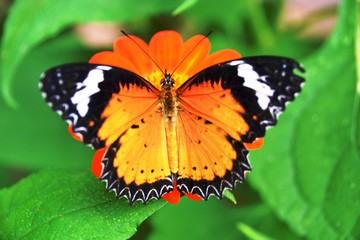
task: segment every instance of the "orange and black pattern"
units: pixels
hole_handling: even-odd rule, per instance
[[[222,198],[225,189],[234,189],[236,182],[243,182],[246,172],[251,170],[247,155],[249,150],[259,148],[267,128],[276,124],[280,113],[284,111],[286,103],[292,101],[301,90],[304,79],[295,72],[304,72],[303,68],[295,61],[289,58],[265,56],[243,58],[229,50],[227,57],[216,53],[207,58],[198,72],[192,72],[183,66],[169,65],[166,58],[158,60],[164,68],[163,73],[149,70],[155,67],[148,63],[149,68],[139,69],[128,63],[123,69],[107,59],[104,64],[96,63],[79,63],[63,65],[50,69],[41,76],[40,87],[43,96],[53,110],[59,113],[64,120],[69,123],[72,134],[77,135],[82,142],[102,152],[94,157],[95,168],[99,169],[99,178],[106,182],[108,191],[114,190],[118,197],[126,197],[131,204],[138,200],[146,203],[152,199],[158,199],[172,193],[176,190],[184,194],[193,194],[206,201],[211,195]],[[184,44],[183,56],[191,55],[191,44],[199,43],[194,39],[190,45]],[[162,35],[177,38],[176,33],[163,31]],[[146,48],[141,41],[134,38],[142,47]]]

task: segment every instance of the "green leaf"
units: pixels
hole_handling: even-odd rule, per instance
[[[27,53],[38,44],[46,39],[55,35],[63,29],[77,23],[84,23],[94,21],[109,21],[124,22],[144,18],[159,13],[172,11],[179,5],[179,1],[166,1],[158,0],[144,1],[124,0],[120,1],[104,0],[103,1],[93,0],[84,1],[80,0],[65,1],[49,0],[36,0],[32,1],[20,0],[14,2],[8,17],[6,21],[4,33],[1,45],[1,54],[0,58],[2,63],[1,92],[7,103],[14,107],[16,103],[11,90],[11,84],[16,68]]]
[[[236,198],[235,197],[231,191],[229,190],[225,190],[223,194],[225,198],[229,199],[232,203],[237,204]]]
[[[247,236],[248,239],[253,240],[271,240],[273,239],[257,231],[248,225],[244,223],[241,222],[237,224],[237,228],[243,233]]]
[[[66,34],[52,40],[33,51],[28,54],[14,76],[18,80],[14,82],[15,89],[14,94],[20,106],[17,110],[12,109],[0,100],[0,132],[4,137],[0,138],[1,151],[0,152],[0,165],[29,170],[38,170],[45,167],[55,167],[73,169],[90,169],[92,156],[94,151],[75,140],[67,133],[67,124],[47,106],[46,102],[42,98],[38,87],[39,77],[42,72],[51,67],[62,63],[78,61],[85,61],[93,54],[83,48],[73,35]]]
[[[0,191],[0,228],[5,239],[59,239],[65,236],[69,239],[127,239],[135,233],[138,226],[143,221],[166,204],[164,201],[153,201],[146,205],[139,203],[132,206],[124,199],[118,199],[111,193],[105,192],[104,184],[92,176],[88,173],[66,171],[51,169],[33,175],[23,180],[11,188]]]
[[[231,0],[225,1],[220,2],[216,0],[208,0],[206,1],[199,1],[185,12],[184,11],[184,15],[188,20],[194,24],[196,23],[197,31],[202,31],[206,33],[210,30],[216,30],[209,28],[214,26],[223,28],[228,35],[236,36],[244,30],[243,21],[250,15],[247,11],[247,5],[246,1]],[[200,29],[203,27],[205,29]]]
[[[265,10],[263,6],[260,1],[248,0],[246,0],[246,2],[247,10],[251,19],[250,23],[253,30],[255,40],[258,44],[260,48],[266,48],[273,45],[275,41],[273,31],[269,25],[268,21],[266,18]]]
[[[181,13],[185,11],[190,8],[198,2],[198,0],[184,0],[172,13],[173,16],[179,15]]]
[[[11,184],[11,174],[9,170],[8,169],[4,169],[0,168],[0,189]]]
[[[288,223],[296,232],[310,239],[359,239],[360,193],[360,160],[358,151],[352,142],[353,116],[356,91],[356,70],[354,54],[355,18],[355,0],[342,1],[338,25],[329,42],[316,54],[304,62],[306,73],[306,82],[303,91],[295,102],[289,106],[287,110],[280,118],[279,125],[270,131],[265,140],[265,144],[262,150],[249,154],[252,160],[253,172],[249,178],[251,182],[282,219]]]
[[[260,201],[259,197],[253,190],[249,188],[248,183],[238,184],[235,193],[239,203],[235,205],[227,200],[219,200],[213,197],[206,201],[195,202],[183,197],[178,205],[173,205],[169,204],[151,217],[151,226],[152,232],[148,239],[160,240],[173,239],[171,240],[194,239],[247,239],[246,236],[237,230],[237,223],[240,221],[275,239],[290,239],[294,240],[299,239],[297,235],[293,233],[288,229],[287,225],[282,222],[272,213],[270,208]],[[174,219],[175,215],[176,221],[169,221],[169,219]],[[137,239],[145,239],[139,235]]]
[[[353,135],[353,141],[358,153],[360,153],[360,1],[357,1],[357,12],[356,39],[356,51],[357,75],[357,92],[355,100],[354,116],[353,125],[353,130],[354,128]]]

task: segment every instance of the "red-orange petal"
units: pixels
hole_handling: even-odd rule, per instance
[[[105,51],[97,53],[89,60],[89,63],[96,64],[104,64],[106,65],[113,66],[125,69],[132,72],[136,72],[136,70],[133,64],[127,59],[120,55],[113,52]]]
[[[192,200],[197,202],[202,200],[202,197],[197,194],[188,193],[184,193],[186,197],[187,197]]]
[[[201,35],[196,35],[188,40],[184,43],[181,58],[181,64],[176,71],[177,74],[187,76],[188,78],[192,76],[199,71],[198,69],[209,54],[211,46],[208,39]],[[177,84],[182,85],[182,82]]]
[[[130,35],[128,36],[124,36],[117,39],[114,43],[114,53],[121,55],[123,59],[125,59],[132,64],[134,68],[133,72],[145,78],[155,69],[154,63],[151,60],[149,56],[150,50],[148,45],[141,39],[135,36]]]
[[[175,85],[176,89],[192,76],[210,66],[223,62],[241,58],[240,54],[233,50],[223,50],[210,55],[209,54],[211,46],[209,39],[200,34],[192,37],[183,43],[182,37],[178,32],[170,30],[157,32],[151,39],[148,46],[141,38],[132,35],[119,37],[114,43],[114,52],[105,51],[96,54],[90,59],[89,63],[105,64],[122,68],[135,73],[151,82],[155,87],[160,88],[160,82],[165,71],[170,74],[174,73]]]
[[[72,127],[70,124],[68,127],[68,131],[73,138],[78,141],[82,142],[82,140],[83,140],[81,135],[73,132]]]
[[[160,70],[171,74],[176,66],[177,67],[181,59],[181,55],[183,44],[182,38],[178,32],[170,30],[162,31],[154,34],[149,43],[150,54],[158,65],[162,68]]]
[[[175,179],[174,182],[174,186],[173,190],[169,193],[164,194],[162,197],[164,200],[172,204],[178,204],[180,200],[181,194],[178,190],[177,187],[177,183]]]
[[[207,57],[203,62],[202,65],[199,66],[200,70],[204,70],[204,69],[217,64],[224,62],[230,61],[232,60],[241,58],[241,54],[238,52],[234,50],[230,49],[225,49],[216,52]]]
[[[94,176],[100,179],[102,172],[103,168],[102,164],[102,160],[105,154],[106,154],[107,148],[105,147],[96,151],[93,158],[92,163],[92,172]]]
[[[163,199],[171,204],[178,204],[180,201],[180,195],[181,195],[177,188],[174,188],[174,190],[172,192],[164,194],[162,197]]]
[[[244,145],[246,148],[246,149],[250,150],[254,150],[258,149],[262,147],[264,143],[264,138],[259,138],[255,139],[252,143],[244,143]]]
[[[192,69],[191,76],[192,76],[201,71],[207,68],[217,64],[233,60],[241,58],[241,54],[234,50],[226,49],[228,50],[224,50],[218,51],[203,59],[203,61]]]

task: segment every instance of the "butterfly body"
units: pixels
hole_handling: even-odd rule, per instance
[[[72,132],[81,136],[81,141],[102,153],[98,156],[100,165],[99,178],[106,182],[107,191],[113,190],[118,197],[125,197],[132,203],[139,200],[146,203],[153,198],[157,199],[176,190],[186,194],[194,194],[205,200],[212,195],[222,199],[224,189],[234,189],[236,182],[244,181],[245,173],[251,169],[247,156],[249,149],[257,148],[265,134],[266,128],[276,124],[278,116],[285,108],[286,103],[293,100],[300,91],[304,79],[294,73],[295,70],[304,71],[295,60],[279,57],[258,57],[236,58],[232,54],[230,59],[218,62],[192,74],[179,74],[183,66],[187,67],[192,66],[184,64],[173,74],[167,74],[165,70],[173,71],[176,65],[168,65],[164,69],[165,75],[152,70],[142,75],[114,65],[84,63],[63,65],[49,70],[42,76],[40,87],[45,99],[54,111],[58,112],[69,124]],[[166,39],[173,37],[173,32],[165,31]],[[183,55],[188,56],[185,50]],[[159,62],[166,61],[160,58]]]
[[[161,92],[159,98],[160,104],[161,102],[161,108],[163,116],[169,120],[174,122],[176,120],[178,108],[178,101],[176,92],[174,88],[174,81],[169,74],[165,74],[164,78],[161,82]]]

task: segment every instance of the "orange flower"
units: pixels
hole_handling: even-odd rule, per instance
[[[181,85],[192,76],[206,68],[219,63],[240,58],[241,56],[237,51],[228,49],[219,51],[209,55],[210,49],[210,43],[208,39],[201,35],[195,35],[185,42],[177,31],[168,30],[156,33],[147,45],[142,39],[135,36],[123,36],[117,39],[114,43],[114,51],[105,51],[95,54],[89,61],[89,63],[98,64],[104,64],[125,69],[135,73],[142,77],[151,83],[161,91],[160,83],[164,76],[163,72],[170,73],[175,81],[175,89]],[[161,69],[156,66],[157,63]]]

